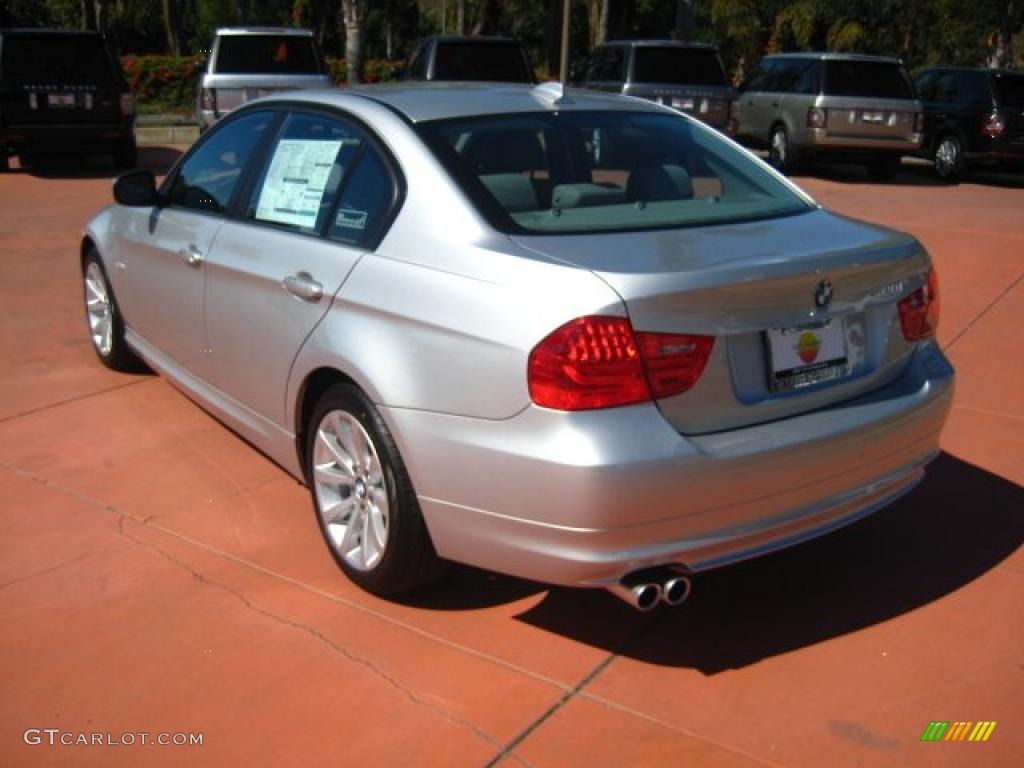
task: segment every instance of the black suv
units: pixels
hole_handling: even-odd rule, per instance
[[[409,58],[409,64],[402,76],[406,80],[451,81],[482,81],[536,83],[536,78],[526,50],[520,42],[510,38],[475,36],[433,36],[420,41]]]
[[[1009,166],[1024,170],[1024,73],[999,70],[941,67],[924,70],[915,77],[915,85],[924,109],[925,120],[924,139],[920,154],[934,161],[936,172],[943,179],[954,181],[972,165]]]
[[[134,134],[134,100],[116,58],[102,35],[92,32],[40,29],[2,29],[0,33],[0,169],[7,169],[9,156],[18,155],[24,164],[33,162],[57,149],[78,151],[99,150],[112,153],[119,167],[135,165],[136,149]]]

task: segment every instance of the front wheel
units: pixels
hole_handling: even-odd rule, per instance
[[[771,137],[769,153],[769,163],[782,173],[789,174],[796,169],[798,162],[798,154],[796,149],[793,145],[784,126],[779,125],[774,128]]]
[[[314,409],[306,439],[306,468],[320,529],[334,559],[350,579],[369,592],[385,597],[410,592],[435,580],[445,570],[433,547],[412,484],[389,430],[368,398],[356,386],[338,383],[325,392]]]
[[[946,135],[941,138],[936,146],[934,157],[935,170],[940,179],[952,183],[958,181],[964,170],[964,163],[961,145],[958,139],[952,135]]]
[[[141,367],[138,359],[126,344],[124,336],[124,324],[114,294],[99,256],[95,250],[91,250],[85,257],[83,268],[83,289],[86,319],[93,348],[102,363],[113,370],[122,371],[135,371]]]

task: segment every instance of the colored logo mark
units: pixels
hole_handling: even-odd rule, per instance
[[[996,721],[961,722],[937,721],[931,721],[921,737],[921,741],[987,741],[996,725]]]
[[[800,336],[797,345],[797,352],[799,356],[804,363],[811,363],[817,358],[820,348],[820,342],[816,335],[810,331],[805,331]]]

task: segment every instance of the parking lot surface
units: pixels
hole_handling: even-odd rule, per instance
[[[929,249],[939,270],[942,310],[939,338],[959,373],[955,405],[943,439],[944,451],[914,494],[851,528],[786,552],[699,577],[686,605],[641,615],[605,592],[559,589],[463,568],[439,588],[403,603],[386,602],[359,591],[338,571],[321,539],[306,490],[157,376],[112,374],[96,360],[85,331],[77,254],[81,225],[110,199],[111,171],[99,164],[84,171],[62,168],[0,174],[0,307],[0,681],[0,765],[507,766],[1020,766],[1024,749],[1024,178],[986,174],[956,186],[940,185],[924,165],[907,164],[892,184],[869,184],[860,170],[828,169],[796,180],[831,209],[914,233]],[[920,741],[930,721],[997,722],[987,741]],[[140,161],[164,172],[181,148],[146,147]],[[198,734],[203,744],[174,743]]]

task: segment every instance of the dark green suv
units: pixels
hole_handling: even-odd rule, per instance
[[[1000,166],[1024,171],[1024,72],[1012,72],[999,70],[941,67],[924,70],[915,77],[915,85],[925,111],[924,140],[921,149],[921,155],[933,160],[937,174],[945,180],[954,181],[972,166]]]
[[[120,167],[135,165],[136,149],[134,134],[134,100],[117,60],[103,36],[95,32],[41,29],[2,29],[0,33],[0,168],[7,169],[9,156],[18,155],[23,164],[35,162],[56,151],[108,151]]]

